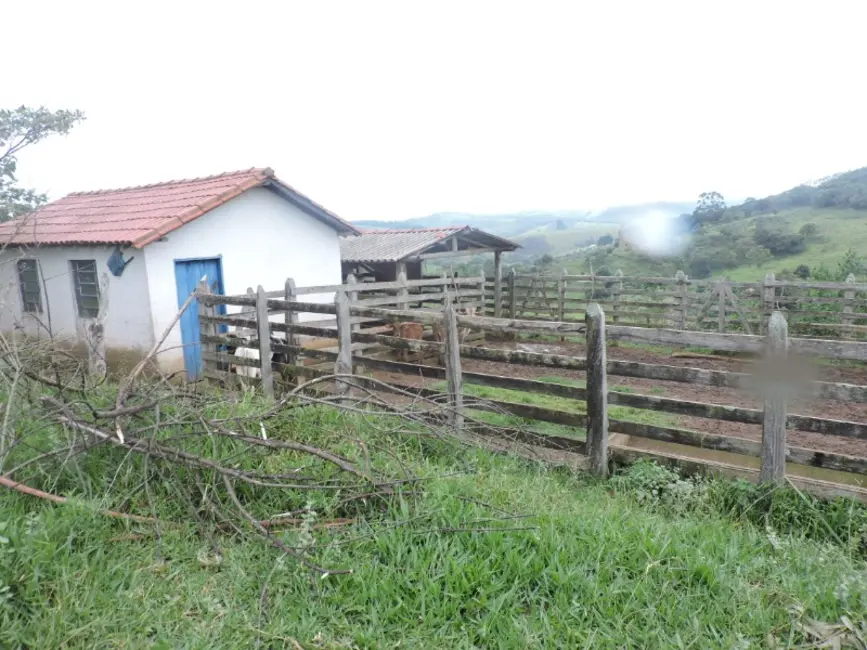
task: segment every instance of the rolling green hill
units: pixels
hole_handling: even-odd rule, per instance
[[[749,199],[742,204],[712,214],[672,221],[683,229],[693,228],[684,238],[685,247],[675,255],[651,255],[644,251],[641,236],[633,236],[632,242],[618,241],[616,245],[594,250],[575,251],[555,260],[553,266],[563,266],[576,273],[622,270],[625,274],[654,275],[672,275],[681,268],[694,278],[725,276],[738,281],[757,281],[770,271],[781,277],[796,275],[826,279],[842,279],[849,271],[867,280],[867,167],[832,176],[818,183],[798,186],[780,194],[760,199]]]

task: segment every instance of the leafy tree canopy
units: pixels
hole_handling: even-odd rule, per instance
[[[723,197],[720,193],[713,191],[700,194],[698,203],[693,212],[693,218],[696,223],[700,223],[718,221],[722,218],[727,206]]]
[[[36,143],[54,134],[65,135],[77,123],[84,119],[84,115],[79,111],[58,110],[52,111],[44,107],[34,108],[22,106],[15,109],[0,109],[0,223],[33,210],[47,200],[46,196],[31,189],[18,187],[16,178],[17,164],[17,154],[26,147]]]

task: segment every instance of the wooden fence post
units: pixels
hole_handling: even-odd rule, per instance
[[[566,292],[567,286],[565,278],[568,273],[567,269],[564,268],[558,279],[558,320],[561,322],[565,322],[566,308]],[[565,342],[567,337],[561,336],[559,341]]]
[[[398,309],[405,310],[408,308],[408,300],[407,275],[406,264],[403,262],[397,262],[397,282],[404,286],[396,291],[399,299],[398,305]]]
[[[501,261],[502,255],[501,251],[495,252],[494,267],[494,317],[498,318],[502,318],[502,304],[503,300],[502,293],[502,274]]]
[[[608,462],[607,365],[605,321],[605,315],[598,303],[590,303],[585,312],[586,336],[586,397],[587,419],[587,448],[590,472],[599,478],[608,478]]]
[[[775,295],[776,291],[774,286],[775,276],[773,272],[768,272],[765,276],[762,283],[761,310],[762,312],[760,322],[763,325],[768,322],[768,319],[773,311],[775,303]]]
[[[203,322],[203,317],[214,316],[216,311],[215,307],[204,304],[202,300],[198,300],[198,313],[199,319],[200,335],[215,335],[217,326],[211,323]],[[210,343],[200,342],[200,348],[201,352],[216,355],[217,345]],[[209,285],[206,280],[201,280],[198,285],[197,290],[198,295],[207,295],[211,293]],[[203,353],[202,358],[202,367],[203,373],[209,362],[205,360]]]
[[[288,327],[285,338],[287,346],[293,347],[298,346],[298,338],[292,330],[293,326],[298,324],[299,320],[297,311],[290,307],[288,307],[285,313],[284,323]],[[293,302],[297,300],[297,294],[295,282],[293,278],[287,278],[284,287],[284,300],[288,302]],[[292,366],[296,366],[300,364],[300,356],[295,350],[289,350],[286,355],[287,365]],[[296,374],[294,367],[292,371],[299,385],[303,380],[300,374]]]
[[[614,283],[613,290],[612,320],[615,324],[619,321],[618,312],[620,308],[621,296],[623,285],[622,279],[623,275],[623,271],[617,268],[615,275],[619,279]]]
[[[841,319],[842,324],[846,325],[850,325],[854,324],[854,319],[850,316],[846,316],[846,314],[854,314],[853,303],[855,297],[855,293],[854,289],[846,289],[843,293],[844,302],[842,311],[844,315]],[[854,338],[854,328],[847,331],[844,327],[841,338]],[[854,284],[856,281],[854,274],[850,273],[845,280],[845,284]]]
[[[350,305],[358,304],[359,295],[358,291],[354,291],[347,289],[347,294]],[[356,277],[353,273],[349,273],[346,279],[346,286],[351,287],[357,283]],[[361,323],[357,323],[351,326],[351,332],[358,332],[361,328]]]
[[[717,294],[718,324],[718,333],[725,333],[726,329],[726,306],[727,292],[726,290],[728,282],[727,277],[717,283],[718,295]]]
[[[337,291],[335,297],[338,338],[338,354],[335,364],[334,375],[352,375],[351,322],[350,300],[344,291]],[[337,379],[336,390],[339,395],[348,395],[351,391],[351,385],[348,380]]]
[[[675,275],[675,280],[677,284],[676,288],[678,305],[677,310],[677,328],[680,330],[686,330],[688,303],[688,289],[687,276],[682,270],[678,270]]]
[[[456,313],[454,309],[451,297],[447,295],[444,301],[443,315],[444,319],[445,341],[444,359],[449,397],[449,422],[456,432],[462,430],[464,424],[462,388],[462,376],[460,350],[460,344],[458,332]]]
[[[261,373],[261,384],[264,395],[270,399],[274,399],[274,391],[270,334],[270,327],[268,315],[267,294],[260,284],[257,289],[256,306],[259,346],[259,354]]]
[[[769,378],[764,402],[763,425],[761,453],[760,483],[782,484],[785,479],[787,406],[786,401],[786,390],[778,369],[786,362],[788,343],[787,321],[781,312],[775,310],[770,316],[766,339],[765,362],[770,366],[768,374]]]

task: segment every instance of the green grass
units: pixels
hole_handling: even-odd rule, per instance
[[[785,643],[802,639],[793,608],[802,608],[809,617],[834,622],[845,616],[861,621],[867,608],[867,567],[840,547],[776,534],[711,513],[677,514],[643,497],[645,489],[660,488],[642,475],[606,485],[575,475],[471,450],[461,450],[460,456],[445,453],[414,459],[418,470],[430,476],[475,466],[474,474],[427,483],[420,508],[433,515],[417,525],[385,529],[350,546],[334,546],[325,554],[332,565],[354,567],[352,576],[313,576],[257,541],[223,538],[223,562],[208,561],[205,544],[185,531],[166,530],[162,541],[117,541],[125,526],[75,507],[54,506],[6,492],[0,499],[2,519],[0,646],[44,648],[194,648],[275,647],[334,648],[432,647],[573,648],[659,647],[730,648],[763,643],[768,634]],[[536,516],[517,523],[533,530],[447,533],[435,529],[457,526],[492,513],[457,496]],[[359,531],[316,533],[321,544],[372,531],[361,523]],[[395,525],[410,511],[383,515]]]
[[[141,465],[117,449],[98,448],[79,460],[63,460],[59,471],[29,476],[32,485],[75,497],[62,506],[0,490],[0,648],[550,648],[715,648],[760,647],[770,635],[781,645],[804,642],[803,617],[838,623],[844,616],[859,624],[867,611],[867,546],[866,510],[843,501],[827,505],[786,490],[767,494],[743,483],[685,481],[663,468],[641,463],[608,482],[439,440],[374,429],[375,418],[339,414],[325,407],[283,411],[268,421],[268,435],[325,446],[358,463],[366,459],[383,469],[407,466],[426,480],[413,487],[413,500],[397,498],[389,509],[358,508],[358,523],[349,529],[286,529],[277,533],[290,545],[307,549],[320,565],[355,570],[351,575],[314,575],[253,536],[220,535],[221,562],[189,525],[165,526],[159,541],[150,527],[95,515],[95,507],[117,507],[141,480]],[[314,493],[242,491],[253,513],[280,512],[308,504],[315,514],[311,522],[342,515],[335,501]],[[278,473],[311,463],[308,457],[283,452],[249,457],[240,465]],[[183,507],[156,482],[152,487],[161,516],[183,521]],[[479,521],[502,516],[500,510],[533,516],[504,522]],[[129,508],[145,516],[151,512],[140,492]],[[208,406],[213,417],[233,412],[227,403]],[[203,454],[217,441],[190,442]],[[60,430],[44,430],[40,435],[64,435]],[[580,402],[562,400],[580,413]],[[556,397],[549,405],[566,408]]]

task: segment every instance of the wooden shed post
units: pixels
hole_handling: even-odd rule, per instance
[[[843,316],[841,320],[842,324],[846,325],[850,325],[854,324],[854,319],[846,314],[854,314],[853,303],[855,296],[855,290],[847,288],[843,293],[844,302],[843,303]],[[842,338],[854,338],[854,328],[842,328],[844,329]],[[850,273],[845,280],[846,284],[854,285],[856,281],[854,274]]]
[[[284,322],[287,328],[285,339],[287,346],[294,347],[298,347],[298,338],[292,328],[299,323],[298,313],[292,306],[288,306],[285,313],[285,318]],[[284,300],[288,302],[295,302],[297,298],[296,284],[293,278],[287,278],[284,287]],[[287,365],[292,366],[297,366],[300,362],[300,356],[297,351],[289,349],[286,355]],[[299,384],[303,381],[300,375],[296,373],[294,368],[290,368],[292,373],[296,377]]]
[[[607,367],[605,315],[598,303],[590,303],[585,312],[587,358],[586,365],[587,449],[589,459],[589,467],[592,474],[601,478],[608,478],[608,458]]]
[[[443,312],[445,335],[445,348],[444,353],[446,377],[449,396],[449,411],[448,418],[451,425],[456,431],[460,431],[464,426],[462,387],[462,376],[460,350],[460,343],[458,331],[456,314],[450,294],[445,296]]]
[[[215,315],[215,307],[207,304],[200,298],[197,302],[200,331],[200,335],[207,336],[212,336],[216,334],[216,325],[209,322],[205,322],[205,318]],[[200,341],[200,349],[202,353],[202,369],[205,370],[210,362],[206,360],[206,356],[216,355],[217,345],[212,343]],[[211,295],[209,284],[205,279],[199,282],[196,293],[200,296]]]
[[[682,270],[678,270],[675,275],[677,298],[677,328],[685,331],[686,327],[688,304],[688,280],[687,276]]]
[[[268,311],[267,296],[263,287],[259,285],[257,289],[256,306],[259,346],[259,353],[261,373],[261,384],[264,395],[270,399],[274,399],[274,390],[272,366],[272,359]]]
[[[780,373],[770,366],[768,374],[770,378],[765,390],[761,454],[760,483],[782,484],[785,479],[787,406],[786,401],[786,389]],[[785,364],[788,345],[787,321],[780,311],[775,311],[770,315],[766,340],[765,363],[774,365]]]
[[[338,340],[338,354],[335,364],[334,375],[352,375],[351,320],[350,302],[346,293],[338,290],[335,294]],[[348,379],[337,379],[336,390],[339,395],[348,395],[351,390],[351,385]]]
[[[509,317],[514,320],[517,316],[517,307],[516,284],[516,272],[514,267],[509,271],[508,285],[509,307]]]
[[[494,254],[494,317],[498,318],[502,318],[502,304],[503,300],[502,291],[502,252],[497,250]]]
[[[405,262],[396,262],[397,278],[397,282],[403,286],[397,290],[397,295],[399,299],[398,304],[398,309],[406,310],[408,307],[407,271]]]

